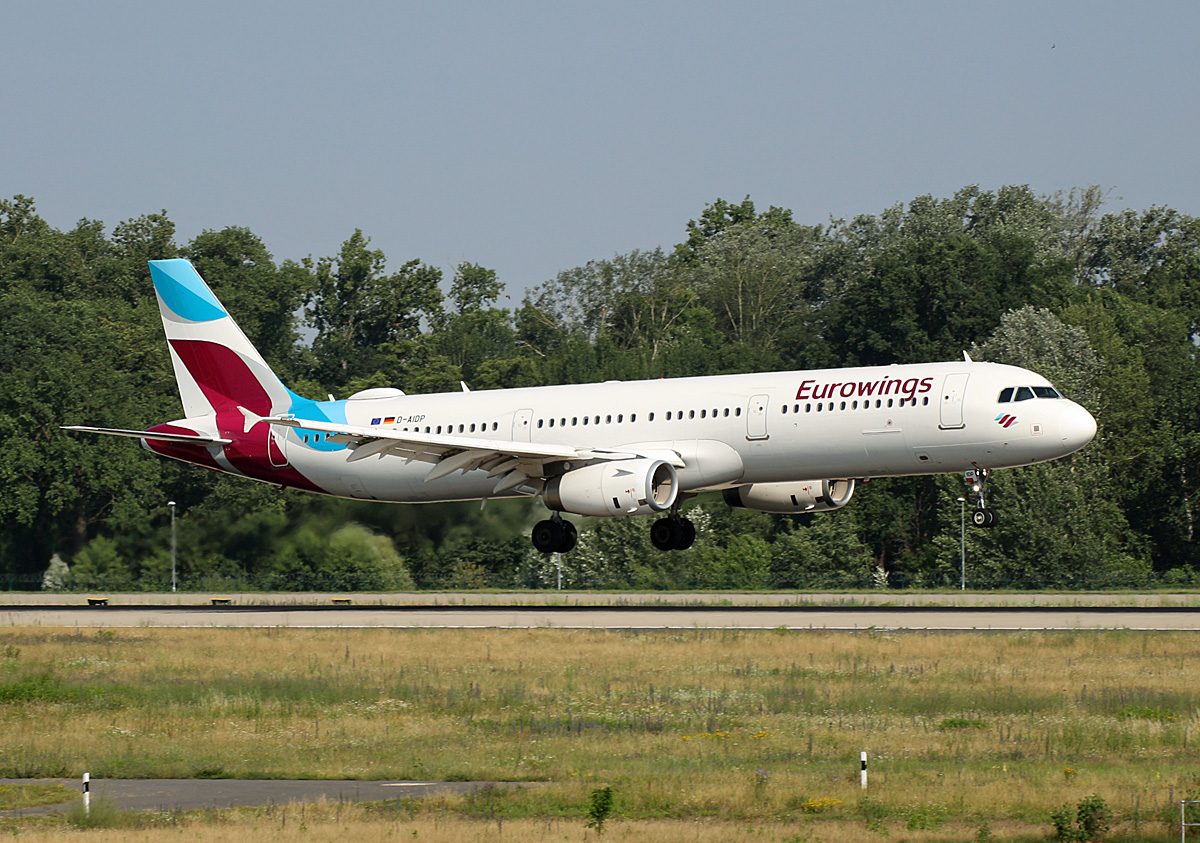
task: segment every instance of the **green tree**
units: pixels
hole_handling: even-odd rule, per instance
[[[417,260],[408,261],[396,272],[387,274],[384,252],[369,249],[369,240],[358,230],[343,244],[337,258],[323,258],[314,265],[307,259],[304,265],[311,276],[305,298],[307,323],[318,332],[312,343],[317,377],[333,387],[343,387],[355,379],[382,373],[403,389],[402,377],[419,364],[408,355],[418,347],[411,344],[420,338],[422,319],[435,319],[441,314],[440,271]]]

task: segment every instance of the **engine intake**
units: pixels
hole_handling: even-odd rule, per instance
[[[675,468],[664,460],[635,459],[605,462],[573,470],[547,481],[543,494],[547,506],[555,510],[593,516],[624,516],[646,514],[667,510],[673,505],[678,494],[679,484]]]
[[[729,506],[773,513],[802,513],[834,510],[844,506],[852,497],[855,486],[855,479],[825,480],[781,483],[752,484],[726,489],[723,493],[725,501]]]

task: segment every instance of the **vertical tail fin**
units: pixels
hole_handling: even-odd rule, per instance
[[[292,400],[288,391],[217,299],[189,261],[185,259],[148,261],[185,414],[189,418],[208,416],[244,408],[262,417],[286,411]]]

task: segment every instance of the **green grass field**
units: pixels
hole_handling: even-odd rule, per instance
[[[1200,634],[1111,632],[907,634],[707,631],[636,633],[548,630],[455,630],[143,629],[106,632],[25,628],[0,631],[0,777],[232,777],[522,780],[542,784],[514,792],[410,805],[339,810],[330,837],[359,822],[364,840],[385,829],[415,831],[420,839],[488,839],[499,832],[517,839],[583,839],[590,791],[610,784],[616,800],[605,838],[655,841],[723,839],[788,840],[1044,840],[1051,834],[1050,812],[1098,793],[1115,815],[1110,840],[1178,840],[1178,799],[1200,797],[1197,718],[1200,713]],[[235,840],[243,823],[260,837],[278,825],[278,816],[232,811],[228,816],[186,819],[202,839],[210,827]],[[869,790],[859,788],[859,751],[870,753]],[[21,835],[61,833],[44,822]],[[153,838],[154,821],[129,819]],[[325,815],[313,807],[313,838]]]

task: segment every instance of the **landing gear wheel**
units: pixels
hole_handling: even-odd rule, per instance
[[[560,522],[563,532],[563,539],[558,549],[559,553],[567,553],[574,549],[578,541],[578,533],[577,529],[573,523],[569,521],[564,520]]]
[[[695,525],[687,519],[677,516],[668,516],[657,521],[651,526],[650,537],[653,545],[658,549],[663,551],[674,550],[684,550],[692,546],[696,537]]]
[[[675,549],[679,536],[679,531],[675,521],[669,517],[657,520],[651,527],[650,536],[652,543],[656,549],[663,551]]]
[[[558,552],[565,538],[564,522],[546,519],[537,523],[531,532],[531,539],[536,551],[543,553],[551,553]]]
[[[972,522],[974,526],[988,528],[995,527],[998,523],[999,518],[995,509],[985,507],[973,511],[972,516]]]
[[[685,550],[691,547],[695,540],[696,536],[696,530],[694,525],[689,519],[680,519],[680,532],[679,539],[674,546],[676,550]]]

